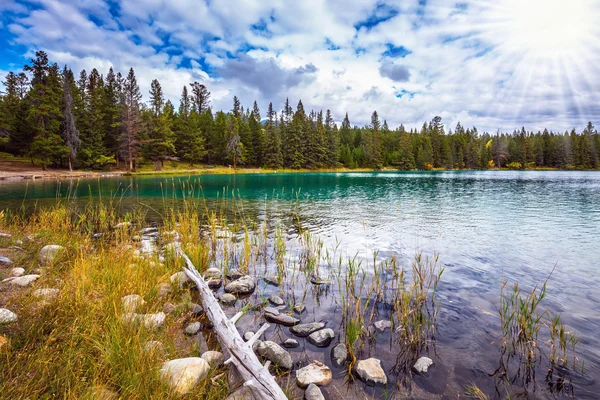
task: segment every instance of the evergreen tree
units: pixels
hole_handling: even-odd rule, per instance
[[[62,137],[69,151],[68,160],[68,166],[70,171],[73,171],[72,164],[73,160],[77,157],[77,152],[80,145],[79,132],[75,125],[75,120],[72,111],[72,102],[73,104],[72,93],[74,82],[73,73],[65,67],[63,71],[63,115],[64,117],[62,131]]]
[[[127,162],[127,170],[130,171],[134,170],[139,148],[139,137],[141,129],[140,102],[142,98],[133,67],[131,68],[124,83],[123,92],[124,97],[123,101],[122,132],[120,144],[121,151],[124,155]]]
[[[197,82],[192,82],[194,83],[190,84],[192,92],[191,100],[192,102],[192,109],[196,111],[198,115],[201,115],[205,110],[209,108],[210,104],[210,98],[211,94],[206,87],[206,86]]]
[[[269,168],[277,169],[283,167],[283,157],[281,149],[281,140],[276,122],[277,116],[276,112],[273,109],[272,103],[269,103],[269,109],[268,107],[267,117],[264,152],[264,164]]]

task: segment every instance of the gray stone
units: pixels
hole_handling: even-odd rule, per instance
[[[285,304],[284,300],[280,297],[274,294],[272,294],[268,299],[270,303],[276,306],[280,306]]]
[[[10,323],[15,322],[19,319],[18,318],[16,314],[9,310],[4,308],[0,308],[0,324],[6,324]]]
[[[232,306],[236,303],[237,299],[233,294],[227,293],[225,294],[224,294],[220,297],[220,301],[223,305],[228,306]]]
[[[316,361],[312,361],[310,364],[296,371],[296,376],[298,387],[305,388],[311,384],[314,384],[320,386],[326,385],[328,383],[332,380],[332,373],[330,369],[324,364],[320,362]]]
[[[293,326],[299,323],[301,321],[298,319],[293,317],[286,314],[279,314],[265,313],[264,315],[266,320],[275,323],[286,326]]]
[[[132,294],[130,295],[126,295],[121,298],[123,309],[125,313],[133,313],[137,311],[145,302],[142,297],[136,294]]]
[[[96,233],[92,235],[93,240],[94,239],[98,239],[102,237],[103,235],[103,233]]]
[[[175,392],[180,395],[186,394],[192,391],[197,384],[209,375],[210,367],[207,361],[198,357],[190,357],[179,359],[171,360],[164,363],[160,371],[160,376],[171,388]]]
[[[334,364],[339,367],[344,366],[348,359],[348,353],[346,345],[343,343],[339,343],[339,344],[335,346],[332,350],[332,352],[331,357]]]
[[[300,314],[305,311],[306,308],[304,304],[302,303],[298,303],[293,306],[293,309],[296,313]]]
[[[283,347],[288,348],[297,348],[299,345],[298,341],[294,339],[288,338],[282,344]]]
[[[226,285],[224,289],[226,293],[232,293],[236,294],[241,295],[251,294],[255,289],[255,283],[251,276],[244,276],[236,280],[231,282]]]
[[[64,247],[57,245],[45,245],[39,252],[39,258],[42,265],[48,265],[55,261],[60,254],[64,251]]]
[[[253,337],[255,333],[251,331],[247,331],[249,332],[244,333],[243,337],[244,341],[248,341]]]
[[[220,279],[222,278],[222,274],[220,270],[217,268],[208,268],[205,272],[204,270],[203,277],[206,279],[211,278],[216,279]]]
[[[385,332],[386,330],[391,328],[391,322],[388,320],[381,320],[375,322],[374,325],[377,330],[381,332]]]
[[[185,334],[191,336],[195,335],[200,331],[201,327],[201,323],[199,322],[195,322],[190,324],[185,328]]]
[[[41,298],[43,302],[49,302],[53,300],[58,297],[59,293],[59,289],[53,288],[41,288],[43,289],[38,289],[33,292],[33,296],[37,298]]]
[[[310,323],[299,324],[289,329],[295,335],[301,337],[306,337],[313,333],[324,328],[325,324],[321,322],[314,322]]]
[[[143,235],[147,235],[149,234],[158,232],[158,228],[156,227],[148,227],[140,230],[139,233]]]
[[[225,400],[264,400],[260,397],[257,397],[254,392],[250,387],[246,386],[244,386],[235,391],[228,396]],[[232,370],[233,368],[229,369]]]
[[[272,276],[270,277],[263,277],[262,279],[268,284],[275,286],[279,286],[280,284],[279,278],[276,276]]]
[[[24,287],[28,286],[35,281],[41,276],[36,274],[32,274],[30,275],[24,275],[19,277],[15,277],[7,278],[2,281],[4,283],[8,283],[12,285],[21,286],[19,287]]]
[[[173,314],[176,310],[176,306],[172,303],[168,302],[164,304],[163,308],[163,312],[164,312],[168,314]]]
[[[164,349],[164,345],[159,341],[153,340],[155,341],[149,341],[144,344],[144,348],[143,349],[145,353],[161,355],[161,356],[164,355],[165,351]]]
[[[312,333],[306,338],[312,344],[318,347],[327,347],[331,342],[335,336],[334,332],[331,328],[327,328]]]
[[[221,279],[217,279],[211,278],[206,282],[208,287],[212,290],[216,290],[220,288],[222,286],[223,282],[223,280]]]
[[[20,267],[15,267],[17,268],[13,268],[9,271],[9,275],[12,277],[19,277],[24,275],[25,271],[25,269]]]
[[[381,361],[377,359],[373,358],[358,361],[355,367],[355,371],[359,378],[364,381],[368,385],[374,385],[378,384],[383,385],[387,384],[387,377],[381,365]]]
[[[311,277],[311,278],[310,282],[315,285],[327,285],[332,284],[332,281],[330,280],[318,277]]]
[[[200,305],[196,303],[192,303],[191,306],[191,314],[195,317],[199,317],[203,315],[204,313],[204,308]]]
[[[186,286],[192,286],[194,282],[190,279],[188,277],[183,271],[179,271],[181,272],[174,273],[170,278],[171,283],[172,283],[182,288]]]
[[[278,309],[273,307],[265,307],[264,310],[265,313],[268,313],[274,315],[279,315],[280,313]]]
[[[0,266],[9,266],[14,264],[14,262],[9,258],[4,256],[0,256]]]
[[[292,370],[292,359],[290,354],[284,349],[276,343],[271,341],[265,341],[258,344],[257,351],[259,355],[271,361],[275,365],[283,369],[288,370]]]
[[[427,357],[420,357],[416,362],[413,367],[413,371],[417,373],[418,374],[423,374],[428,372],[428,368],[433,365],[433,360]]]
[[[166,282],[161,282],[157,287],[157,295],[160,299],[161,298],[168,296],[171,292],[172,291],[171,284],[170,284]]]
[[[304,395],[304,399],[307,400],[325,400],[325,398],[322,393],[319,387],[314,384],[310,384],[307,388]]]
[[[232,269],[228,271],[226,275],[232,281],[238,280],[239,279],[244,276],[238,269]]]
[[[135,324],[140,323],[147,329],[153,330],[161,328],[164,324],[166,317],[165,312],[161,312],[153,314],[143,314],[127,313],[122,315],[122,320],[124,323]]]
[[[212,368],[216,368],[220,367],[223,363],[224,361],[224,357],[223,353],[216,351],[205,351],[201,356],[201,358],[207,361]]]

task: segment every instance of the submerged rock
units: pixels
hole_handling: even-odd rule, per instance
[[[427,357],[420,357],[413,366],[413,371],[417,373],[418,374],[423,374],[428,372],[428,368],[433,365],[433,360]]]
[[[15,277],[7,278],[2,281],[4,283],[8,283],[12,285],[16,285],[21,287],[25,287],[28,286],[35,281],[41,276],[36,274],[32,274],[30,275],[24,275],[19,277]]]
[[[200,331],[201,327],[201,323],[199,322],[195,322],[190,324],[185,328],[185,334],[191,336],[195,335]]]
[[[274,294],[272,294],[268,299],[270,303],[276,306],[280,306],[285,304],[284,300],[280,297]]]
[[[337,344],[332,350],[331,357],[333,362],[336,366],[341,367],[346,364],[346,363],[348,359],[348,353],[347,349],[346,344],[342,343]]]
[[[312,344],[318,347],[327,347],[331,342],[335,336],[334,332],[331,328],[327,328],[312,333],[306,338]]]
[[[253,293],[255,289],[255,283],[252,277],[246,275],[238,279],[227,284],[224,289],[226,293],[232,293],[240,295],[244,295]]]
[[[271,341],[266,341],[260,343],[257,347],[258,354],[265,358],[269,360],[275,365],[283,369],[288,370],[292,370],[292,359],[290,354],[280,346],[276,343]]]
[[[311,276],[310,282],[315,285],[327,285],[332,284],[332,282],[331,280],[313,276],[312,278]]]
[[[373,358],[358,361],[355,367],[355,371],[359,378],[367,384],[372,386],[378,384],[383,385],[387,384],[387,377],[381,365],[381,361],[377,359]]]
[[[40,249],[39,254],[39,258],[42,265],[48,265],[55,261],[60,254],[64,251],[64,247],[59,245],[46,245]]]
[[[386,330],[391,328],[391,322],[388,320],[379,320],[381,321],[376,321],[374,324],[375,327],[378,331],[383,332]]]
[[[0,266],[9,266],[14,264],[14,262],[9,258],[4,256],[0,256]]]
[[[319,387],[314,384],[311,383],[307,388],[304,395],[304,399],[307,400],[325,400],[325,398],[322,393]]]
[[[145,302],[142,297],[136,294],[132,294],[130,295],[126,295],[121,298],[123,309],[125,313],[133,313],[137,311]]]
[[[0,308],[0,324],[6,324],[10,323],[15,322],[19,319],[18,318],[16,314],[9,310],[4,308]]]
[[[270,313],[265,313],[264,315],[266,320],[275,323],[286,326],[293,326],[299,323],[301,321],[298,319],[293,317],[286,314],[282,314],[280,313],[276,314]]]
[[[314,384],[320,386],[325,385],[332,380],[332,373],[330,369],[324,364],[320,362],[316,361],[312,361],[309,365],[296,371],[296,375],[297,383],[301,388],[305,388],[311,384]]]
[[[201,356],[201,358],[207,361],[211,367],[216,368],[220,367],[223,363],[224,361],[224,357],[223,353],[216,351],[205,351]]]
[[[210,367],[207,361],[198,357],[190,357],[188,358],[176,359],[165,362],[160,371],[160,376],[177,394],[182,395],[186,394],[192,391],[199,381],[205,379],[208,375]]]
[[[300,324],[292,327],[290,330],[294,335],[301,337],[306,337],[315,332],[324,328],[325,324],[321,322],[314,322],[310,323]]]
[[[280,284],[279,278],[276,276],[272,276],[270,277],[263,277],[262,279],[268,284],[275,286],[279,286]]]

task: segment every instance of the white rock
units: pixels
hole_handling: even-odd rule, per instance
[[[64,247],[59,245],[46,245],[40,250],[39,255],[40,261],[42,265],[47,265],[52,263],[58,257],[60,253],[64,251]]]
[[[307,400],[325,400],[325,399],[319,387],[313,384],[310,384],[307,388],[305,392],[304,399]]]
[[[121,318],[124,323],[135,324],[140,323],[146,328],[151,330],[159,328],[163,326],[166,318],[165,312],[160,312],[153,314],[143,314],[129,313],[123,314]]]
[[[328,347],[331,342],[335,336],[334,331],[330,328],[324,328],[326,329],[319,330],[310,334],[307,339],[310,343],[318,347]]]
[[[199,322],[194,322],[190,324],[185,328],[185,334],[191,336],[195,335],[200,331],[201,327],[201,323]]]
[[[186,285],[194,284],[192,283],[194,282],[190,280],[185,273],[186,272],[180,271],[182,272],[173,273],[175,274],[171,275],[170,280],[172,283],[177,285],[181,288],[182,288]]]
[[[15,322],[19,319],[18,318],[16,314],[9,310],[4,308],[0,308],[0,324],[6,324],[10,323]]]
[[[433,364],[433,360],[427,357],[420,357],[416,362],[413,367],[413,370],[418,374],[422,374],[427,372],[429,367]]]
[[[13,277],[19,277],[25,274],[25,269],[20,267],[15,267],[17,268],[12,268],[9,272],[10,276]]]
[[[297,384],[302,388],[305,388],[311,384],[314,384],[320,386],[325,385],[332,380],[332,373],[330,369],[324,364],[317,361],[313,361],[307,366],[297,370],[296,373]]]
[[[41,288],[43,289],[38,289],[33,292],[33,296],[37,298],[41,298],[44,301],[48,302],[58,297],[59,293],[59,289],[53,288]]]
[[[198,382],[206,378],[209,373],[210,367],[207,361],[198,357],[190,357],[188,358],[176,359],[165,362],[160,371],[161,378],[166,381],[173,391],[180,395],[183,395],[192,391]]]
[[[388,320],[381,320],[374,323],[375,328],[379,331],[383,333],[386,329],[390,329],[391,327],[391,322]]]
[[[30,275],[23,275],[25,276],[7,278],[2,281],[4,283],[8,283],[12,285],[16,285],[18,286],[25,287],[29,285],[35,281],[40,277],[40,275],[32,274]]]
[[[208,268],[208,269],[204,271],[203,276],[206,279],[211,278],[216,279],[220,279],[222,278],[222,274],[220,270],[221,269],[216,268],[212,267],[214,268]]]
[[[216,368],[220,367],[223,363],[224,361],[224,357],[223,353],[216,351],[207,351],[201,355],[201,358],[208,362],[211,367]]]
[[[139,307],[146,303],[145,302],[142,297],[136,294],[132,294],[130,295],[126,295],[121,298],[124,312],[127,313],[133,313],[137,311]]]
[[[9,234],[7,234],[9,233],[0,232],[0,238],[10,238],[13,236]]]
[[[379,384],[383,385],[387,384],[387,377],[381,365],[381,361],[377,359],[373,358],[358,361],[355,367],[355,370],[359,378],[369,385]]]

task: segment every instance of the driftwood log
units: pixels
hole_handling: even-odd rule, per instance
[[[208,317],[214,326],[213,329],[223,350],[229,352],[230,356],[224,363],[233,364],[244,381],[244,385],[250,388],[261,399],[283,400],[287,398],[278,384],[268,370],[269,360],[263,366],[258,359],[252,349],[252,345],[269,326],[266,322],[248,342],[244,342],[235,326],[236,321],[244,314],[240,312],[230,319],[227,318],[212,292],[187,255],[179,247],[178,254],[186,261],[185,273],[196,285],[199,291],[203,306]]]

